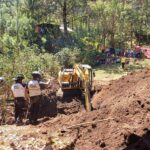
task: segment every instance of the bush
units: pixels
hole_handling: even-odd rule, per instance
[[[99,52],[95,50],[89,50],[85,51],[82,51],[81,54],[82,59],[82,63],[88,64],[92,66],[96,66],[97,63],[96,60],[97,55],[99,55]]]
[[[42,71],[40,72],[46,73],[52,76],[57,76],[58,71],[60,67],[59,63],[54,55],[47,53],[39,53],[41,54],[36,53],[34,49],[31,49],[27,48],[19,52],[19,54],[15,51],[16,52],[10,51],[6,52],[5,54],[1,54],[0,57],[0,76],[4,76],[10,84],[12,82],[12,78],[17,74],[19,73],[23,73],[26,77],[27,79],[31,78],[31,72],[37,70]]]
[[[81,54],[80,49],[76,48],[71,48],[73,49],[69,48],[71,49],[67,48],[64,48],[59,52],[54,55],[56,56],[58,60],[61,65],[67,67],[71,67],[76,63],[80,62],[80,52]]]
[[[88,64],[92,66],[95,66],[97,64],[96,59],[97,55],[99,55],[99,52],[95,50],[83,50],[81,51],[80,49],[76,48],[73,49],[69,48],[71,49],[67,48],[63,48],[62,50],[55,55],[56,56],[58,60],[62,67],[63,66],[64,66],[68,68],[71,67],[69,68],[74,67],[72,66],[76,63],[81,63]]]

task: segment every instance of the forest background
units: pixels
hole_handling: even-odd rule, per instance
[[[125,49],[132,48],[136,45],[146,45],[150,44],[150,4],[149,0],[0,0],[0,76],[3,76],[11,82],[11,80],[17,73],[21,73],[25,74],[26,78],[30,78],[31,71],[36,70],[46,73],[52,76],[56,76],[61,66],[65,66],[69,67],[76,63],[87,63],[93,66],[96,66],[96,55],[101,54],[101,50],[107,48],[123,48]]]

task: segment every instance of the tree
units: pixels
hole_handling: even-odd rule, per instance
[[[77,13],[81,15],[81,11],[82,13],[81,8],[82,10],[84,5],[84,8],[87,4],[87,0],[78,0],[74,1],[70,0],[58,0],[56,3],[57,7],[57,11],[61,12],[60,13],[60,19],[61,17],[63,21],[61,22],[63,22],[64,30],[64,34],[67,38],[68,31],[67,30],[68,24],[72,21],[68,19],[72,18],[69,16],[73,15],[72,16],[76,14],[74,13],[78,14]]]

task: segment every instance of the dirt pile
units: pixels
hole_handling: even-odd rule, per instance
[[[48,116],[50,117],[54,117],[58,114],[63,114],[68,115],[79,112],[83,109],[84,109],[84,106],[82,104],[83,100],[84,102],[83,98],[80,97],[80,93],[78,97],[78,91],[70,92],[67,93],[63,96],[62,92],[61,94],[58,92],[61,92],[59,84],[57,80],[52,80],[51,84],[50,85],[47,89],[43,90],[43,97],[41,101],[41,106],[40,117]]]
[[[149,114],[150,106],[150,96],[149,92],[150,88],[149,83],[150,85],[150,70],[147,69],[140,72],[135,72],[123,77],[119,80],[113,81],[108,85],[103,86],[100,92],[96,93],[93,98],[93,105],[95,109],[94,111],[88,113],[82,112],[76,114],[72,114],[68,116],[64,116],[60,119],[59,119],[51,125],[52,124],[46,121],[46,126],[51,126],[54,131],[60,132],[60,129],[65,130],[63,134],[63,138],[68,136],[69,133],[70,138],[74,138],[74,148],[71,149],[80,150],[84,149],[89,150],[93,149],[96,150],[130,150],[134,149],[139,150],[150,150],[150,112]],[[76,130],[76,136],[72,137],[70,133],[74,133]],[[80,126],[74,126],[75,124],[81,124]],[[104,120],[110,117],[110,120]],[[81,125],[86,122],[88,124]],[[74,127],[68,129],[72,125]],[[60,140],[62,136],[61,134]]]

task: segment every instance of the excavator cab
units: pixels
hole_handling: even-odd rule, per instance
[[[84,84],[85,80],[88,82],[90,87],[92,87],[93,72],[91,66],[83,64],[78,64],[73,67],[75,68],[69,68],[71,69],[66,68],[60,70],[62,71],[59,71],[58,78],[59,83],[62,90],[62,91],[67,90],[80,89],[84,89]]]
[[[62,91],[71,89],[75,89],[78,85],[77,84],[77,77],[75,73],[74,75],[74,69],[64,69],[60,71],[58,76],[59,78],[58,79],[60,86],[62,90]]]

